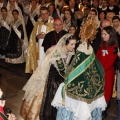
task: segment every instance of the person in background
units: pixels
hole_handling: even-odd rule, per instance
[[[85,6],[82,8],[83,14],[83,16],[80,26],[78,26],[76,31],[75,34],[76,38],[77,36],[77,40],[78,40],[80,39],[79,34],[80,32],[80,28],[83,24],[87,18],[90,11],[90,8]]]
[[[23,51],[24,36],[24,32],[22,22],[20,18],[19,17],[18,18],[19,14],[18,10],[14,9],[12,12],[13,18],[14,18],[12,22],[11,23],[11,31],[8,43],[6,50],[6,52],[5,61],[9,63],[14,64],[24,63],[25,62],[24,49]]]
[[[70,8],[66,8],[64,11],[64,15],[63,24],[63,29],[67,31],[68,31],[70,26],[73,25],[77,26],[77,24],[72,14],[72,12]]]
[[[100,6],[99,7],[98,14],[100,11],[104,11],[108,12],[108,3],[109,5],[108,0],[101,0],[98,2],[102,5]]]
[[[39,7],[37,1],[36,0],[32,0],[31,2],[31,6],[30,4],[29,6],[24,8],[24,12],[28,17],[26,23],[26,29],[28,40],[30,39],[30,36],[35,24],[36,24],[37,21],[39,17],[40,13]]]
[[[16,120],[16,118],[14,114],[12,114],[10,110],[8,112],[8,109],[6,109],[4,110],[6,100],[6,96],[0,88],[0,120]],[[6,110],[7,110],[7,111],[6,112]]]
[[[113,26],[117,33],[118,39],[118,57],[115,63],[116,75],[117,91],[115,92],[117,92],[117,96],[118,110],[118,120],[120,120],[120,20],[119,16],[115,16],[112,18],[112,22]]]
[[[20,7],[18,5],[16,0],[8,0],[7,7],[7,9],[9,14],[9,16],[10,14],[13,19],[12,12],[15,8],[16,9],[19,11],[20,17],[24,17],[22,15],[22,11]]]
[[[120,34],[120,20],[119,16],[115,16],[117,15],[113,16],[112,21],[113,26],[117,33]],[[120,42],[119,40],[118,42]],[[119,43],[119,45],[120,45],[120,44]]]
[[[82,23],[84,18],[83,11],[84,10],[82,10],[84,6],[83,5],[82,3],[79,3],[78,7],[78,11],[75,12],[74,17],[77,23],[77,27],[79,28],[80,27]]]
[[[108,11],[109,12],[114,12],[116,14],[114,15],[119,15],[119,9],[120,11],[119,6],[117,6],[116,1],[117,0],[109,0]]]
[[[99,28],[99,23],[100,25],[98,18],[98,13],[96,9],[95,8],[91,8],[87,18],[94,19],[95,19],[95,20],[98,25]]]
[[[78,10],[78,6],[76,2],[76,0],[69,0],[69,5],[68,5],[71,10],[72,14],[73,16],[76,10],[77,11]]]
[[[91,44],[95,53],[97,52],[100,46],[101,40],[102,42],[101,36],[101,32],[103,28],[107,26],[111,26],[111,22],[109,20],[105,19],[104,20],[100,22],[100,26],[97,31],[98,31],[96,35],[96,38],[95,39]]]
[[[98,18],[101,23],[105,18],[106,20],[106,12],[104,11],[100,11],[98,15]]]
[[[29,42],[27,56],[26,61],[26,65],[25,72],[28,73],[33,73],[38,66],[38,59],[42,59],[40,60],[44,59],[44,55],[43,55],[44,53],[39,56],[37,55],[41,52],[37,49],[37,44],[36,46],[37,41],[40,42],[39,48],[40,47],[41,49],[42,42],[46,34],[47,33],[53,30],[53,21],[54,21],[52,17],[49,15],[48,8],[43,6],[42,8],[41,6],[40,13],[40,18],[36,23],[32,31]],[[41,40],[41,41],[39,40],[40,38]]]
[[[97,0],[93,0],[92,3],[92,8],[95,8],[98,12],[99,8],[99,1]]]
[[[24,32],[24,40],[23,44],[24,48],[24,54],[25,60],[26,62],[26,57],[28,46],[28,40],[26,30],[25,23],[21,9],[18,5],[16,0],[8,0],[7,8],[9,16],[13,19],[14,19],[12,13],[12,12],[14,9],[18,11],[19,13],[19,14],[18,18],[21,19],[22,24]]]
[[[120,20],[119,16],[115,15],[116,16],[113,16],[112,20],[112,24],[114,28],[117,33],[118,43],[119,48],[118,49],[118,55],[119,55],[120,41]],[[119,77],[119,66],[118,68],[119,64],[118,66],[119,62],[119,56],[118,56],[115,62],[115,66],[116,74],[114,84],[112,97],[115,98],[116,98],[117,94],[116,87],[116,79],[119,79],[118,75]],[[119,83],[118,82],[118,84],[119,84]]]
[[[91,8],[90,4],[90,0],[83,0],[83,5],[87,7]]]
[[[0,59],[5,59],[7,45],[8,45],[9,36],[10,36],[11,29],[10,25],[11,19],[9,15],[6,7],[2,7],[1,9],[0,24]]]
[[[42,45],[44,48],[45,53],[49,48],[57,44],[57,43],[61,37],[67,33],[64,29],[63,31],[63,23],[61,19],[60,18],[56,18],[53,23],[53,26],[54,30],[46,34],[43,42]]]
[[[73,25],[72,24],[69,28],[69,31],[68,32],[74,35],[75,35],[76,29],[77,28]]]
[[[7,2],[9,1],[6,0],[1,0],[0,3],[0,10],[2,7],[6,7],[7,6]]]
[[[58,17],[58,15],[56,11],[55,5],[52,3],[49,5],[48,6],[48,10],[51,17],[53,17],[53,19],[59,18]]]
[[[101,33],[102,39],[102,41],[100,47],[97,52],[96,55],[96,56],[99,60],[103,67],[105,71],[105,75],[104,80],[105,78],[104,93],[105,99],[107,103],[107,107],[105,111],[103,112],[103,116],[106,117],[107,117],[107,111],[110,106],[110,103],[112,95],[113,88],[114,82],[115,71],[114,66],[115,61],[118,55],[117,54],[118,43],[116,42],[118,42],[117,39],[117,35],[115,29],[111,26],[106,26],[108,27],[104,27],[102,30],[102,35]]]
[[[113,12],[108,12],[106,15],[106,19],[108,19],[111,23],[112,26],[112,19],[114,15],[115,17],[115,13]]]

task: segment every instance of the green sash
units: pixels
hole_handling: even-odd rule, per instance
[[[75,99],[79,99],[88,103],[90,103],[94,100],[103,95],[104,89],[104,71],[102,66],[98,60],[95,56],[95,54],[93,53],[90,55],[86,55],[85,53],[78,51],[77,51],[71,64],[66,73],[66,77],[65,86],[63,87],[63,91],[66,90],[67,95]],[[62,92],[63,98],[64,96],[64,92]]]

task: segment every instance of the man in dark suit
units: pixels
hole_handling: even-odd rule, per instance
[[[108,12],[113,12],[117,15],[119,15],[119,8],[116,4],[115,6],[116,0],[109,0]]]

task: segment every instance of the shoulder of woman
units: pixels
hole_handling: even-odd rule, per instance
[[[47,55],[54,50],[55,46],[50,47],[46,52],[46,56]]]

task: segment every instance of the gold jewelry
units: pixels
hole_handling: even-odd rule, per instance
[[[83,41],[89,42],[87,41],[93,41],[95,38],[95,36],[97,32],[97,26],[98,26],[96,22],[97,21],[91,18],[88,18],[85,22],[80,29],[80,34],[79,35],[83,43]]]

